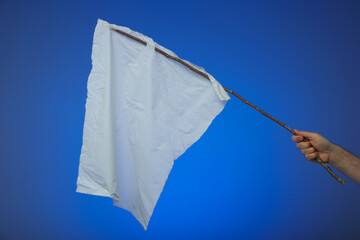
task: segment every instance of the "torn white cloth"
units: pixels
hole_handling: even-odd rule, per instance
[[[197,73],[155,51],[154,46],[176,57],[174,53],[157,44],[150,38],[124,27],[111,24],[99,19],[94,34],[92,53],[92,68],[88,81],[85,119],[83,133],[83,144],[81,150],[79,172],[76,192],[111,197],[115,205],[131,212],[146,230],[151,215],[173,165],[174,161],[202,136],[215,117],[222,111],[229,97],[219,83],[212,76],[210,81]],[[110,29],[110,26],[135,36],[147,42],[146,46]],[[187,62],[196,68],[206,73],[203,69]]]

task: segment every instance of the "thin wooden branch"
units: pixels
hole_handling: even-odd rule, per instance
[[[249,102],[245,99],[233,91],[226,88],[224,88],[226,91],[232,94],[238,98],[243,102],[248,105],[252,107],[270,119],[274,121],[289,131],[294,135],[295,135],[295,131],[288,126],[283,123],[277,119],[273,117],[255,105]],[[331,175],[333,177],[338,181],[343,184],[345,184],[345,181],[335,174],[331,169],[331,168],[326,165],[320,158],[321,157],[317,157],[316,156],[315,161],[323,166]],[[308,141],[305,137],[304,140],[304,141]]]
[[[233,95],[242,101],[242,102],[255,109],[264,115],[292,133],[294,136],[296,132],[292,129],[288,126],[277,119],[273,117],[255,105],[249,102],[245,99],[235,92],[231,90],[224,87],[224,90]],[[189,64],[179,58],[173,56],[168,54],[162,50],[156,47],[155,46],[155,51],[156,51],[173,60],[178,62],[187,67],[191,70],[197,73],[210,80],[209,76],[205,73],[204,73],[193,67]],[[345,181],[339,177],[318,157],[314,160],[323,166],[331,175],[333,177],[338,181],[343,184],[345,184]],[[118,29],[116,29],[110,26],[110,30],[111,29],[132,39],[147,46],[147,42],[140,39],[132,35]],[[304,141],[309,141],[306,139],[304,139]]]

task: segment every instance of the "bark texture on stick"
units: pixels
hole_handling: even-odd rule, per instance
[[[224,90],[233,95],[239,99],[244,103],[255,109],[264,115],[289,131],[294,135],[295,135],[295,133],[293,129],[292,129],[288,126],[277,119],[273,117],[255,105],[249,102],[245,99],[235,92],[231,90],[224,87]],[[191,70],[197,73],[210,80],[209,76],[205,73],[204,73],[193,67],[189,64],[178,58],[168,54],[162,50],[156,47],[155,46],[155,50],[168,58],[169,58],[182,64],[187,67]],[[339,182],[345,185],[345,181],[338,176],[318,157],[317,156],[316,161],[316,162],[323,166],[330,174],[333,177]],[[132,39],[147,46],[147,42],[140,39],[132,35],[118,29],[116,29],[112,27],[109,28]],[[308,140],[304,138],[304,141],[308,141]]]

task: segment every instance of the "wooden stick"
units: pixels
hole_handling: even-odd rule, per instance
[[[239,99],[244,103],[255,109],[264,115],[292,133],[294,136],[296,132],[292,129],[288,126],[277,119],[273,117],[255,105],[249,102],[235,92],[231,90],[224,87],[224,90],[233,95]],[[209,76],[205,73],[204,73],[193,67],[192,66],[181,59],[168,54],[162,50],[156,47],[155,46],[155,51],[156,51],[173,60],[178,62],[187,67],[191,70],[197,73],[210,80]],[[345,184],[345,181],[339,177],[318,157],[315,159],[317,163],[321,164],[331,175],[333,177],[338,181],[343,184]],[[132,39],[143,44],[143,45],[147,45],[147,42],[140,39],[132,35],[118,29],[116,29],[110,26],[110,30],[111,29]],[[304,141],[308,141],[308,140],[304,138]]]

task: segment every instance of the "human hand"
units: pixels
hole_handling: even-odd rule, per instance
[[[303,131],[294,130],[296,134],[292,136],[292,140],[297,143],[296,147],[300,149],[301,149],[302,154],[305,155],[306,159],[313,162],[317,162],[314,159],[319,156],[322,161],[326,163],[328,163],[330,159],[332,150],[333,148],[333,144],[321,135],[317,133],[315,133]],[[304,141],[304,139],[306,139],[309,141]]]

